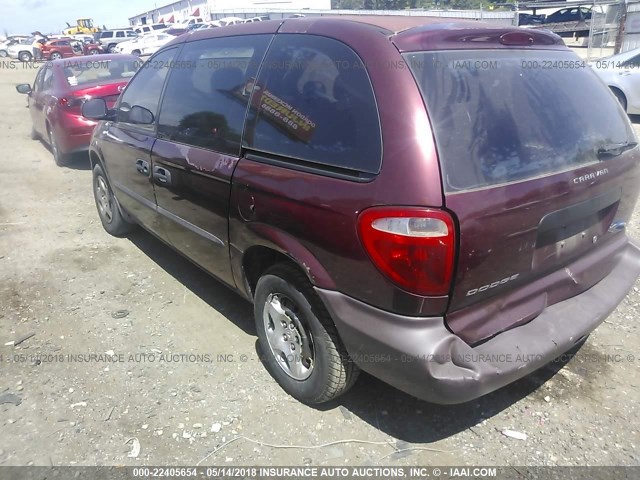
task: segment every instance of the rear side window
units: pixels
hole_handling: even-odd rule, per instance
[[[53,86],[53,70],[52,68],[48,68],[45,72],[43,80],[42,89],[44,91],[50,90]]]
[[[480,51],[463,50],[404,54],[424,97],[434,131],[446,192],[466,190],[519,181],[575,168],[598,161],[598,150],[617,144],[624,144],[635,141],[629,122],[611,94],[590,68],[570,52],[554,51]]]
[[[158,133],[168,139],[177,142],[211,149],[220,152],[238,156],[249,97],[256,73],[272,37],[271,35],[248,35],[244,36],[209,39],[185,44],[179,58],[171,72],[165,92],[159,122]]]
[[[113,36],[113,32],[102,32],[100,39],[101,38],[112,38]]]
[[[282,34],[277,35],[268,53],[260,73],[251,103],[252,110],[246,142],[249,147],[264,152],[323,165],[376,174],[381,168],[381,139],[378,112],[371,84],[363,64],[355,52],[344,44],[329,38],[310,35]]]
[[[125,32],[123,31],[120,31],[116,32],[116,37],[119,38],[124,38],[125,36]]]

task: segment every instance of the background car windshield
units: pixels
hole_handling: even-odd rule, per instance
[[[598,161],[597,151],[606,145],[621,144],[636,141],[629,122],[612,95],[587,65],[569,52],[545,51],[465,51],[406,53],[405,58],[417,81],[424,97],[434,132],[447,192],[512,182],[574,168]]]
[[[128,79],[133,77],[141,63],[138,59],[118,59],[116,60],[82,61],[70,61],[65,63],[64,72],[65,79],[70,86],[75,86],[83,84],[98,82],[107,82]]]

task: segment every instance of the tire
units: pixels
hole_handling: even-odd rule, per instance
[[[57,60],[62,58],[62,55],[58,52],[52,52],[50,56],[50,60]]]
[[[6,58],[8,56],[8,52],[5,50],[0,50],[0,58]]]
[[[124,236],[136,227],[124,219],[109,183],[102,167],[100,164],[96,164],[93,169],[93,187],[94,197],[99,216],[104,229],[110,234],[117,237]]]
[[[48,139],[52,154],[54,158],[55,163],[59,166],[63,166],[67,165],[70,159],[70,155],[60,152],[58,144],[55,133],[52,128],[50,124],[47,124],[47,129]]]
[[[30,135],[30,137],[32,140],[36,140],[40,139],[40,136],[35,129],[35,128],[32,127]]]
[[[616,88],[611,88],[612,93],[613,93],[622,107],[625,112],[627,111],[627,100],[625,96],[621,91]]]
[[[33,56],[32,55],[30,52],[22,51],[24,52],[20,52],[18,57],[20,61],[24,62],[26,63],[31,61]]]
[[[141,55],[141,51],[136,49],[136,50],[131,51],[132,55],[139,56]]]
[[[350,359],[326,308],[314,291],[307,277],[295,268],[285,264],[279,264],[267,270],[257,283],[254,301],[254,314],[259,344],[265,367],[284,390],[290,395],[307,404],[320,404],[331,400],[346,392],[354,384],[360,370]]]
[[[100,53],[99,50],[95,49],[92,49],[88,51],[89,55],[98,55]]]
[[[115,47],[116,49],[116,44],[110,44],[107,49],[108,51],[108,53],[116,53]]]

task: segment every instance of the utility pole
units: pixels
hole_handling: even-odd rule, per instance
[[[621,50],[626,22],[627,16],[627,0],[624,0],[621,4],[619,25],[614,48],[614,54],[618,54]]]

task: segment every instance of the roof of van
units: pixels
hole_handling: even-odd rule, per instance
[[[496,23],[438,17],[426,17],[395,15],[391,16],[373,15],[329,15],[320,17],[307,17],[244,23],[212,29],[199,29],[180,37],[169,44],[181,43],[189,38],[194,40],[215,37],[243,34],[295,33],[324,34],[337,29],[343,31],[351,25],[355,34],[358,28],[371,28],[392,39],[399,51],[409,51],[423,48],[428,40],[430,45],[439,45],[441,49],[445,46],[459,48],[485,48],[525,46],[550,48],[554,49],[567,47],[559,36],[549,31],[541,29],[527,29]]]
[[[491,26],[491,24],[485,22],[467,21],[459,19],[440,17],[412,16],[400,15],[334,15],[336,16],[314,17],[306,17],[306,20],[341,20],[362,23],[374,26],[385,30],[390,34],[394,34],[416,27],[433,24],[451,23],[462,24],[476,24],[480,26]],[[290,19],[293,20],[302,20],[300,19]]]

